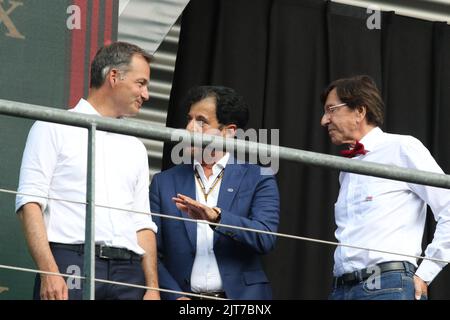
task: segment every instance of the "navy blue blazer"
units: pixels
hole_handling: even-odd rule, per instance
[[[220,189],[217,206],[222,208],[221,223],[225,224],[276,232],[279,221],[279,193],[274,175],[261,175],[261,167],[251,164],[230,164],[226,166]],[[228,299],[272,299],[271,287],[261,263],[261,256],[274,248],[276,236],[222,227],[216,227],[214,235],[214,250],[223,284]],[[158,266],[159,284],[161,288],[187,292],[191,292],[190,278],[196,251],[196,223],[153,216],[153,220],[157,224]],[[172,197],[180,193],[195,199],[195,185],[193,164],[182,164],[157,174],[153,177],[150,188],[150,200],[152,212],[188,218],[188,215],[177,209]],[[177,299],[179,295],[161,292],[162,299]]]

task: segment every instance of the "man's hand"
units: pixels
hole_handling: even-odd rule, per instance
[[[147,290],[143,298],[143,300],[160,300],[160,295],[159,291],[155,290]]]
[[[41,300],[68,300],[68,288],[63,276],[49,275],[42,274],[41,279],[40,296]]]
[[[415,298],[416,300],[420,300],[421,298],[421,296],[427,296],[428,294],[428,285],[422,279],[415,275],[414,276],[414,280],[415,294]]]
[[[212,222],[217,222],[218,214],[216,211],[209,207],[200,203],[200,202],[196,201],[189,197],[178,193],[177,197],[173,197],[172,199],[175,203],[178,209],[188,214],[191,218],[200,220],[204,220]]]

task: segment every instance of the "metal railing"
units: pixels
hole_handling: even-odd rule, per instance
[[[228,151],[243,150],[249,154],[269,154],[283,159],[326,168],[338,169],[343,171],[439,187],[450,189],[450,175],[429,172],[364,161],[354,161],[340,157],[307,151],[247,141],[200,134],[177,129],[155,126],[145,126],[135,121],[129,121],[125,119],[114,119],[69,112],[62,110],[46,107],[4,100],[0,99],[0,114],[11,116],[45,121],[81,127],[88,129],[88,146],[86,207],[87,211],[86,216],[85,241],[86,251],[84,264],[85,276],[87,283],[84,287],[83,299],[95,299],[95,241],[94,237],[95,197],[95,143],[96,131],[100,130],[171,142],[188,141],[196,145],[207,145],[214,148],[224,148]]]
[[[433,0],[411,1],[404,1],[398,0],[394,1],[388,0],[332,0],[332,2],[353,6],[371,9],[371,10],[392,11],[399,15],[430,21],[443,22],[450,24],[450,2],[447,0]]]

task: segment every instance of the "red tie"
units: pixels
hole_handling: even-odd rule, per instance
[[[356,156],[360,154],[365,155],[368,151],[364,149],[364,145],[362,144],[358,141],[356,141],[356,143],[353,149],[345,150],[340,151],[341,155],[345,157],[351,158]]]

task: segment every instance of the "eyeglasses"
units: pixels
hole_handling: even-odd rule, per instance
[[[324,107],[324,113],[329,115],[334,113],[336,109],[338,109],[339,108],[348,105],[345,103],[340,103],[342,104],[333,105],[329,105]]]

